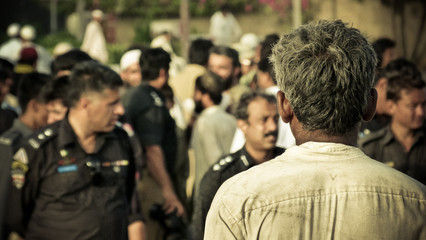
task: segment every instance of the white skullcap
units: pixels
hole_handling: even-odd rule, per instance
[[[233,48],[239,52],[240,63],[244,63],[245,59],[250,59],[254,57],[256,48],[259,44],[259,39],[256,34],[250,33],[246,33],[241,37],[240,42],[233,44]]]
[[[66,53],[74,48],[69,42],[61,42],[57,44],[56,44],[53,50],[53,56],[56,57],[65,53]]]
[[[139,59],[142,53],[141,50],[137,49],[135,49],[133,50],[127,51],[122,57],[120,61],[120,67],[121,71],[122,71],[126,70],[129,66],[136,63],[139,64]]]
[[[34,27],[30,25],[24,25],[21,30],[20,33],[21,38],[25,40],[30,41],[34,40],[36,36],[36,32]]]
[[[103,16],[103,12],[101,10],[97,9],[95,11],[94,9],[91,13],[92,18],[102,18]]]
[[[17,37],[19,34],[20,29],[20,25],[17,23],[13,23],[9,25],[7,29],[7,33],[8,37]]]
[[[251,48],[254,49],[259,45],[259,39],[256,34],[251,33],[247,33],[243,35],[240,40],[240,44]]]

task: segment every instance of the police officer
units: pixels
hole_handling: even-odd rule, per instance
[[[160,48],[149,48],[142,53],[139,64],[141,69],[142,79],[142,84],[131,90],[129,103],[126,107],[126,115],[127,119],[134,128],[135,134],[138,138],[144,151],[144,160],[146,160],[146,166],[140,187],[138,187],[143,213],[146,220],[147,237],[151,240],[160,239],[164,239],[166,232],[157,220],[150,218],[150,209],[157,203],[161,203],[166,214],[169,214],[176,210],[176,214],[181,217],[184,213],[184,209],[182,204],[177,197],[173,182],[175,178],[175,166],[177,145],[176,140],[175,122],[169,113],[165,105],[165,100],[163,94],[159,91],[168,81],[168,72],[171,59],[169,54]]]
[[[113,70],[96,62],[90,61],[76,65],[70,77],[71,81],[68,101],[70,108],[65,118],[32,134],[14,156],[11,171],[13,185],[9,201],[8,224],[21,235],[29,239],[127,239],[127,231],[130,201],[134,183],[134,161],[130,142],[127,134],[123,129],[116,127],[117,117],[125,113],[118,94],[118,89],[122,82],[119,76]]]
[[[200,184],[199,195],[195,200],[195,208],[192,221],[193,225],[193,239],[203,239],[204,225],[211,203],[215,194],[223,182],[235,175],[252,167],[274,158],[284,152],[284,149],[275,146],[278,132],[277,127],[278,115],[275,96],[257,92],[250,92],[242,95],[235,113],[237,120],[238,127],[242,130],[246,138],[246,142],[243,148],[236,152],[223,157],[213,164],[204,176]]]
[[[0,239],[6,239],[9,231],[5,229],[4,222],[5,210],[10,182],[10,170],[12,157],[13,155],[23,143],[25,138],[29,136],[32,132],[47,124],[47,113],[45,101],[43,97],[43,90],[47,82],[52,79],[49,75],[34,72],[28,75],[24,75],[17,90],[18,95],[18,99],[22,113],[18,118],[14,119],[12,127],[0,136],[0,154],[1,158],[0,165],[0,171],[2,171],[0,175],[0,217],[1,221],[0,228]]]

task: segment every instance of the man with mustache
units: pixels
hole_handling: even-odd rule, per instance
[[[257,165],[274,158],[284,152],[284,149],[275,146],[278,133],[278,129],[277,125],[278,119],[276,100],[274,96],[268,94],[256,92],[245,93],[241,98],[235,112],[238,126],[244,134],[246,139],[245,146],[235,153],[229,154],[221,158],[214,164],[210,168],[206,173],[200,183],[199,194],[195,200],[195,205],[193,223],[193,229],[194,239],[202,239],[203,236],[206,217],[212,201],[215,194],[223,182],[235,175]]]

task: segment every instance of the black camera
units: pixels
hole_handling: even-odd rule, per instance
[[[182,240],[187,239],[186,236],[186,225],[183,220],[182,217],[177,216],[176,214],[176,210],[171,213],[167,214],[164,211],[161,204],[153,204],[151,208],[150,209],[150,218],[159,222],[162,227],[164,228],[165,232],[165,234],[164,239],[171,240]]]

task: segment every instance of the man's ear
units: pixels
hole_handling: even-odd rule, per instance
[[[239,67],[235,67],[233,71],[233,76],[236,77],[240,74],[241,70],[241,68]]]
[[[239,119],[238,118],[237,123],[238,128],[240,128],[245,135],[248,127],[248,123],[245,120]]]
[[[378,93],[377,95],[377,91],[375,88],[371,88],[373,89],[370,89],[370,94],[368,98],[367,108],[366,109],[362,117],[363,120],[366,121],[370,121],[374,116],[376,111],[377,99]]]
[[[283,122],[288,123],[291,121],[294,115],[293,109],[292,109],[288,100],[285,96],[285,95],[280,89],[277,93],[277,103],[278,111],[280,115]]]
[[[36,99],[32,99],[28,102],[26,110],[27,111],[32,110],[30,111],[36,112],[38,111],[38,107]]]

